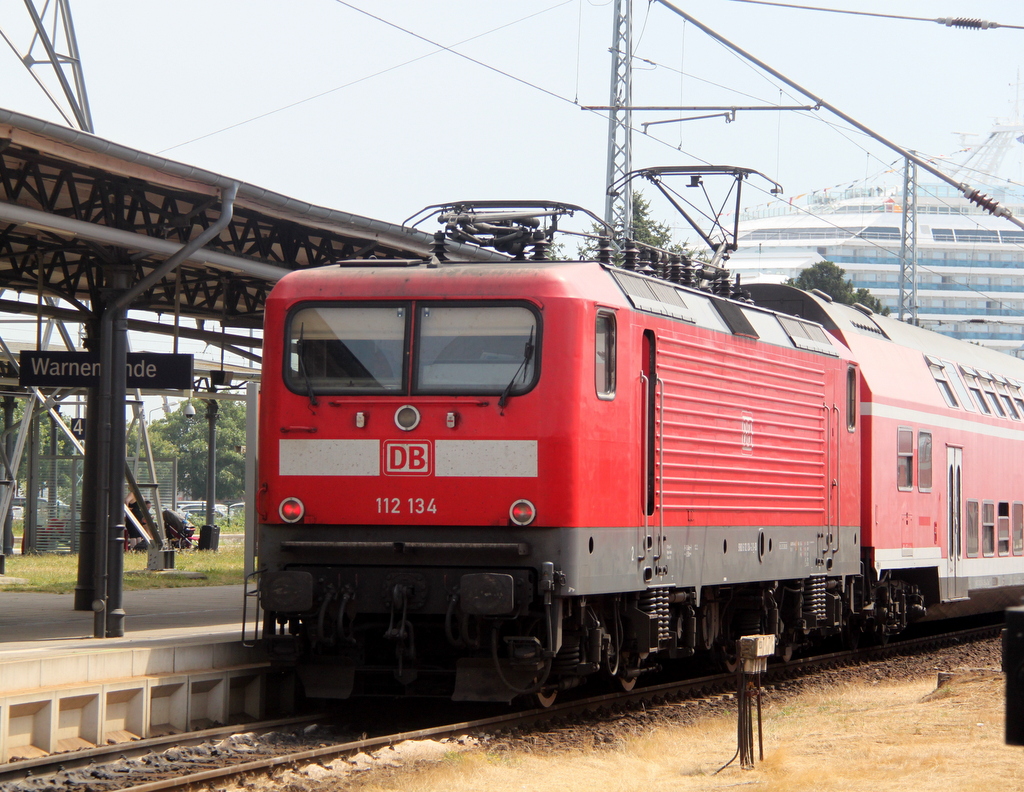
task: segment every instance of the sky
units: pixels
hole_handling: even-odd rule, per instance
[[[211,170],[315,204],[400,224],[426,205],[466,199],[545,199],[567,201],[603,213],[608,126],[605,114],[580,108],[609,103],[613,0],[449,0],[442,4],[413,0],[235,0],[92,0],[70,3],[97,135],[121,144]],[[961,149],[961,133],[986,133],[994,121],[1020,115],[1024,29],[959,30],[938,24],[784,8],[732,0],[677,1],[680,8],[815,94],[900,145],[937,157]],[[740,112],[731,124],[721,118],[656,125],[644,136],[639,124],[687,115],[673,112],[634,113],[633,167],[711,163],[754,168],[777,182],[792,196],[882,173],[900,158],[823,110],[816,112]],[[720,45],[659,3],[634,0],[634,105],[719,105],[806,104],[807,100]],[[813,5],[910,17],[963,16],[1024,27],[1024,4],[1010,0],[823,0]],[[59,122],[59,115],[10,49],[0,41],[0,106]],[[29,17],[22,0],[0,0],[0,28],[24,54],[30,41]],[[767,183],[752,180],[745,203],[765,203]],[[655,198],[655,218],[677,226],[672,210]],[[1024,181],[1016,165],[1008,176]]]

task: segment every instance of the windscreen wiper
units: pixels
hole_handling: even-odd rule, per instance
[[[534,342],[534,328],[531,327],[529,337],[524,348],[524,356],[522,361],[512,378],[504,389],[498,402],[499,409],[502,411],[507,403],[514,385],[521,372],[524,373],[524,382],[525,380],[525,370],[532,359],[535,351]]]
[[[305,366],[304,357],[303,341],[304,331],[304,323],[300,327],[300,333],[297,341],[297,345],[299,372],[303,379],[311,408],[319,405],[313,388],[312,383]]]

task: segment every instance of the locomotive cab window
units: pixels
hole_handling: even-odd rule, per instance
[[[539,344],[538,316],[527,306],[502,304],[453,306],[446,305],[419,306],[416,317],[417,333],[414,393],[497,394],[521,395],[531,389],[536,382]]]
[[[913,429],[900,427],[898,431],[897,446],[897,488],[904,491],[912,489],[913,483],[913,458],[914,454],[913,441]]]
[[[301,307],[290,319],[285,381],[295,392],[370,393],[401,392],[404,388],[404,364],[406,328],[408,309],[402,306],[332,305]]]
[[[616,330],[615,315],[605,312],[599,312],[596,317],[595,338],[595,385],[598,398],[605,400],[614,399],[616,387]]]

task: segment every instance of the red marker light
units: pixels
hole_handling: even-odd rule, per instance
[[[513,503],[509,512],[510,518],[513,523],[520,526],[526,526],[533,522],[536,516],[536,510],[533,504],[529,500],[521,499]]]
[[[290,497],[281,502],[279,509],[279,515],[284,522],[290,523],[294,523],[300,520],[304,514],[304,506],[298,498]]]

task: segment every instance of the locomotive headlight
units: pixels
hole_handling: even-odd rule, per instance
[[[395,422],[398,427],[404,431],[410,431],[420,424],[421,417],[417,408],[411,405],[404,405],[397,410],[395,414]]]
[[[279,514],[282,520],[287,523],[297,523],[304,515],[304,505],[298,498],[290,497],[282,501],[279,507]]]
[[[536,516],[536,510],[534,505],[529,500],[521,499],[514,502],[511,506],[509,512],[510,518],[513,523],[520,526],[526,526],[533,522]]]

